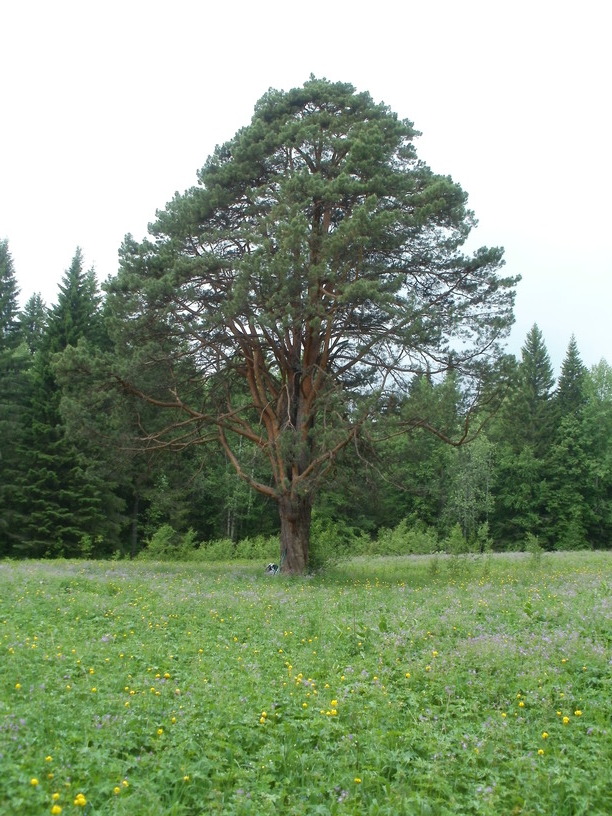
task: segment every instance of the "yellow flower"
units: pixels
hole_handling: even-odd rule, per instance
[[[405,675],[406,678],[410,678],[411,676],[410,672],[406,672]]]
[[[117,795],[121,793],[121,789],[118,785],[113,788],[113,792],[116,796]]]
[[[262,716],[263,717],[260,717],[259,721],[261,724],[265,724],[266,722],[266,718]]]
[[[540,748],[538,751],[539,756],[544,755],[544,750]]]
[[[360,784],[362,781],[362,779],[358,777],[356,777],[355,776],[354,781],[356,784]]]
[[[307,702],[303,702],[302,705],[303,708],[307,708],[308,707],[308,703]]]
[[[335,701],[335,699],[331,701],[331,706],[332,708],[336,708],[338,704],[336,699]]]
[[[428,672],[431,671],[431,667],[430,665],[426,665],[425,670],[426,671]]]
[[[47,755],[45,758],[46,763],[47,762],[51,762],[52,761],[52,757],[51,755]]]
[[[122,786],[127,788],[129,786],[129,782],[125,779],[121,782]]]
[[[22,687],[20,683],[16,683],[15,685],[15,689],[18,690],[22,688],[20,687]]]
[[[183,778],[183,781],[187,782],[190,781],[190,777],[189,775],[185,775]]]
[[[564,716],[562,721],[564,725],[566,725],[570,722],[570,718],[568,716]]]
[[[75,806],[84,807],[87,803],[87,801],[85,797],[82,793],[78,793],[75,799],[74,800],[74,804]]]
[[[57,816],[62,813],[62,808],[60,805],[56,804],[51,807],[51,811],[50,811],[53,816]]]
[[[163,734],[163,730],[162,728],[158,728],[157,731],[157,735],[160,736]]]
[[[545,730],[542,734],[542,739],[547,739],[549,735]]]
[[[502,712],[501,714],[502,718],[506,718],[507,717],[507,713],[506,712]]]
[[[39,782],[37,778],[31,778],[30,783],[31,785],[35,787],[36,786],[40,783]]]
[[[574,713],[574,715],[578,717],[582,715],[582,711],[580,710],[575,710]]]
[[[54,792],[51,797],[53,801],[57,801],[60,797],[60,796],[59,792]]]
[[[525,704],[522,700],[518,703],[519,707],[524,707],[525,705]]]

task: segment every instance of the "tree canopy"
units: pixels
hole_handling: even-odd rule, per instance
[[[138,244],[129,236],[122,247],[120,273],[110,287],[112,312],[117,316],[115,339],[131,351],[129,364],[117,377],[123,387],[172,413],[164,434],[157,430],[149,441],[186,445],[216,438],[243,479],[278,502],[281,521],[281,557],[286,571],[303,572],[307,563],[310,514],[315,493],[342,450],[359,436],[366,422],[391,394],[406,391],[412,378],[427,370],[432,377],[451,370],[460,374],[465,400],[476,401],[501,352],[500,344],[511,326],[515,278],[500,276],[502,249],[485,247],[466,255],[462,248],[475,222],[463,189],[449,177],[437,175],[416,156],[413,125],[349,85],[311,78],[303,87],[286,92],[271,90],[257,104],[251,123],[213,153],[198,175],[199,184],[171,201],[150,228],[151,237]],[[246,468],[236,441],[243,439],[268,463],[269,479],[261,482]],[[166,372],[153,390],[139,376],[148,364]]]

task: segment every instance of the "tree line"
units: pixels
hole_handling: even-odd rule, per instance
[[[198,183],[161,210],[141,243],[127,235],[121,248],[118,273],[101,288],[77,249],[51,310],[35,295],[20,313],[8,242],[2,243],[2,550],[5,555],[108,555],[117,551],[135,554],[163,527],[202,540],[278,533],[282,570],[299,574],[309,566],[312,522],[374,536],[382,529],[422,525],[440,537],[453,530],[467,543],[488,541],[500,548],[520,546],[527,536],[546,547],[607,546],[610,529],[610,374],[606,362],[587,372],[573,338],[556,383],[542,334],[534,325],[517,360],[505,352],[518,278],[503,275],[503,249],[482,247],[469,254],[463,249],[475,221],[462,188],[449,177],[437,175],[416,156],[414,126],[351,85],[313,78],[289,92],[271,90],[257,103],[251,123],[214,151],[198,175]]]
[[[140,429],[161,422],[154,409],[131,397],[93,386],[92,349],[114,352],[108,325],[113,320],[92,270],[84,271],[82,253],[78,249],[59,286],[56,303],[48,309],[37,293],[22,308],[7,239],[0,243],[0,423],[2,443],[0,461],[0,554],[5,557],[104,557],[137,554],[165,524],[179,533],[194,532],[197,541],[238,539],[278,533],[279,522],[274,504],[239,478],[224,451],[204,445],[185,448],[143,444]],[[604,360],[588,370],[582,362],[575,339],[571,337],[557,381],[541,331],[535,324],[525,339],[520,358],[514,360],[502,405],[470,442],[455,447],[418,424],[398,435],[394,418],[428,415],[451,436],[460,437],[464,421],[459,383],[451,371],[439,380],[427,374],[414,377],[404,400],[382,407],[376,423],[381,442],[375,454],[367,457],[355,446],[346,447],[321,491],[315,509],[318,522],[373,536],[407,522],[410,527],[431,528],[442,539],[458,524],[466,542],[477,542],[484,523],[495,550],[522,548],[531,535],[549,550],[610,546],[612,530],[612,367]],[[265,479],[261,461],[253,455],[250,469]]]

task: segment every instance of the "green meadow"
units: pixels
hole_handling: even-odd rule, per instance
[[[202,814],[522,814],[612,814],[612,555],[597,552],[354,559],[313,578],[267,577],[260,562],[177,564],[117,561],[3,561],[0,570],[0,814],[93,814],[121,816],[195,816]]]

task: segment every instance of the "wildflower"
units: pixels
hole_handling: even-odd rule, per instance
[[[62,808],[59,804],[54,804],[51,808],[51,814],[53,814],[53,816],[60,816],[58,815],[62,813]]]
[[[30,782],[30,786],[31,785],[35,787],[38,786],[39,782],[37,778],[31,778]]]
[[[307,708],[308,707],[308,703],[307,702],[303,702],[302,705],[303,708]]]
[[[80,794],[79,792],[74,800],[74,805],[80,807],[84,807],[87,803],[86,797],[81,793]]]
[[[51,797],[53,801],[57,801],[60,797],[60,796],[59,792],[56,792],[52,793]]]
[[[575,710],[574,713],[574,715],[578,717],[582,715],[582,711],[580,710]]]
[[[524,701],[521,700],[518,704],[521,708],[525,706],[525,705]]]
[[[542,739],[547,739],[549,735],[545,730],[543,733],[542,731]]]
[[[45,758],[46,763],[47,762],[51,762],[52,761],[52,757],[51,755],[47,755]]]
[[[507,717],[507,713],[505,712],[501,712],[501,716],[502,718],[506,718]]]
[[[335,699],[331,701],[331,706],[332,708],[336,708],[338,704],[336,699],[335,701]]]
[[[359,777],[355,777],[354,780],[354,781],[356,784],[360,784],[362,781],[363,780]]]
[[[163,730],[162,728],[158,728],[156,733],[157,733],[158,736],[161,736],[163,734]]]
[[[406,678],[410,678],[411,676],[410,672],[406,672],[405,675]]]
[[[562,721],[564,725],[566,725],[570,722],[570,718],[568,716],[564,716]]]
[[[430,665],[426,665],[425,670],[426,671],[428,672],[431,671],[431,667]]]
[[[125,779],[121,782],[122,786],[127,788],[129,786],[129,782]]]
[[[15,689],[18,690],[20,690],[22,686],[21,685],[20,683],[16,683],[15,685]]]
[[[117,795],[121,793],[121,789],[118,785],[113,788],[113,792],[116,796]]]
[[[545,753],[543,749],[540,748],[538,751],[538,755],[542,756]]]

